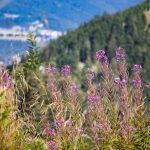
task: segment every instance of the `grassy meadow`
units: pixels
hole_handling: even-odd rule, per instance
[[[12,66],[6,67],[3,65],[0,66],[0,150],[68,150],[146,150],[150,149],[150,125],[149,114],[145,113],[149,107],[146,107],[147,100],[142,94],[144,91],[144,87],[150,88],[148,82],[145,86],[142,81],[141,73],[143,68],[140,64],[134,64],[131,69],[132,75],[129,76],[129,71],[127,67],[126,55],[124,49],[120,47],[116,50],[113,63],[112,64],[104,50],[97,50],[94,57],[96,64],[97,65],[86,68],[85,65],[85,72],[82,76],[84,86],[79,83],[80,79],[74,78],[73,71],[70,65],[66,64],[60,68],[57,68],[53,63],[46,66],[41,64],[37,53],[36,39],[33,35],[29,35],[29,40],[31,44],[26,59],[21,60],[18,55],[14,58]]]

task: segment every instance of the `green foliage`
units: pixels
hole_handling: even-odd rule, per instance
[[[39,48],[37,47],[36,38],[31,32],[28,36],[28,40],[31,44],[31,46],[29,46],[28,55],[27,53],[27,58],[25,59],[24,66],[24,71],[26,72],[30,72],[30,70],[34,70],[38,67],[36,66],[39,66],[40,62],[38,54],[38,50]]]
[[[31,142],[31,143],[26,145],[26,150],[48,150],[47,146],[46,146],[44,141],[42,139],[38,139],[33,142]]]

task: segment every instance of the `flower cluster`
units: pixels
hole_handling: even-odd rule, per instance
[[[86,75],[87,79],[88,86],[91,86],[95,75],[92,69],[90,68],[88,68],[87,71]]]
[[[107,59],[107,58],[106,54],[104,50],[100,50],[96,52],[96,59],[102,62],[106,61]]]
[[[78,86],[74,83],[73,83],[69,86],[70,88],[70,92],[73,93],[77,93],[78,89],[79,90]]]
[[[13,88],[13,81],[12,80],[6,71],[5,67],[4,66],[0,66],[0,85],[4,90],[8,90]]]
[[[50,65],[47,69],[46,67],[46,74],[49,75],[55,75],[56,71],[56,67],[54,65]]]
[[[117,66],[120,78],[127,80],[128,77],[127,72],[125,61],[125,58],[124,49],[120,48],[119,47],[116,51],[116,58]]]
[[[48,143],[48,147],[52,149],[56,149],[57,147],[57,143],[54,141],[49,141]]]
[[[46,127],[45,129],[45,133],[46,135],[50,135],[51,138],[54,138],[55,136],[55,129],[54,129],[50,127]]]
[[[56,118],[55,121],[56,128],[58,128],[58,129],[62,127],[64,122],[62,119],[58,118]]]
[[[127,82],[127,80],[118,78],[115,78],[114,80],[114,84],[117,85],[119,85],[126,86]]]
[[[141,80],[133,79],[135,80],[132,80],[134,87],[140,87],[141,85]]]
[[[98,101],[99,97],[94,95],[90,95],[88,96],[88,100],[90,103],[94,103]]]
[[[124,50],[125,49],[119,48],[116,50],[116,60],[119,61],[125,60],[124,59],[125,55]]]
[[[141,74],[142,69],[141,65],[135,64],[133,67],[133,78],[132,82],[134,87],[134,97],[136,104],[138,107],[141,106],[142,102],[142,89]]]
[[[138,73],[136,72],[141,73],[142,69],[142,66],[137,64],[136,63],[133,67],[133,69],[134,73]]]
[[[104,50],[100,50],[96,52],[96,59],[102,63],[101,67],[102,73],[104,77],[104,79],[108,82],[109,81],[110,71],[108,60],[108,59]]]
[[[82,128],[78,128],[78,130],[79,134],[84,135],[85,133],[84,129]]]
[[[57,92],[57,86],[55,82],[53,81],[49,81],[48,84],[49,89],[54,92]]]
[[[106,149],[105,144],[112,144],[115,149],[117,149],[116,143],[113,143],[113,138],[117,138],[122,143],[127,142],[132,143],[135,136],[135,130],[137,131],[137,127],[135,128],[134,119],[135,115],[132,107],[133,107],[132,100],[129,95],[128,90],[128,81],[126,65],[125,66],[124,50],[120,48],[116,50],[116,57],[118,72],[118,77],[116,78],[111,77],[111,71],[107,56],[105,52],[101,50],[96,53],[96,58],[100,63],[101,71],[104,78],[103,84],[95,84],[93,81],[95,74],[92,69],[88,69],[86,74],[88,86],[88,89],[86,95],[87,100],[86,103],[85,111],[82,111],[82,107],[78,101],[80,95],[79,88],[75,82],[70,79],[71,67],[68,65],[63,66],[60,73],[63,76],[62,81],[63,88],[63,92],[61,96],[57,95],[62,92],[58,90],[57,84],[55,76],[56,68],[52,66],[47,71],[50,75],[51,82],[49,82],[49,86],[51,93],[51,97],[55,103],[55,106],[53,110],[53,116],[54,120],[53,124],[54,128],[47,127],[45,130],[45,134],[47,135],[48,139],[48,147],[51,149],[58,149],[64,148],[64,144],[72,150],[74,147],[73,139],[77,139],[77,143],[81,141],[86,142],[88,136],[95,149],[98,148]],[[138,108],[142,103],[142,92],[141,88],[142,86],[141,75],[142,67],[139,65],[134,65],[133,70],[133,78],[134,96],[135,102]],[[82,145],[78,145],[80,150],[83,148]],[[114,101],[110,101],[113,97]],[[56,107],[57,105],[62,107]]]
[[[70,74],[71,72],[71,67],[68,65],[66,65],[62,67],[61,70],[61,74],[62,76],[66,76]]]

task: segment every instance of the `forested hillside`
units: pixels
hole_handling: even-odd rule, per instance
[[[91,21],[80,26],[77,30],[70,32],[56,40],[52,41],[49,45],[42,50],[40,55],[43,62],[47,61],[47,63],[51,62],[56,63],[58,67],[59,67],[65,64],[69,64],[73,67],[75,72],[81,62],[87,64],[94,63],[95,59],[95,52],[99,49],[105,49],[109,54],[110,60],[115,54],[116,48],[120,46],[124,48],[128,56],[129,68],[133,63],[137,63],[142,64],[144,69],[143,74],[143,78],[146,83],[150,82],[148,79],[150,79],[150,71],[149,67],[150,63],[150,0],[145,1],[145,2],[134,7],[132,7],[120,13],[110,14],[105,13],[101,16],[97,16],[91,20]]]

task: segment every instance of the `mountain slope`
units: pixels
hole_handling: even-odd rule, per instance
[[[0,27],[10,27],[14,25],[28,26],[30,23],[36,20],[43,21],[43,17],[45,16],[48,20],[51,28],[55,30],[61,30],[65,31],[69,29],[73,29],[75,28],[81,23],[90,19],[95,15],[99,15],[103,13],[105,11],[110,12],[114,12],[125,9],[125,8],[143,1],[144,0],[129,0],[131,1],[125,0],[116,1],[112,0],[100,0],[102,1],[96,0],[44,0],[22,0],[20,4],[20,0],[14,0],[10,1],[6,0],[8,1],[2,1],[0,6],[5,5],[5,7],[3,6],[0,10],[0,20],[1,24]],[[3,16],[5,14],[15,14],[19,15],[19,17],[13,20],[5,18],[5,22]],[[7,2],[8,4],[3,4]]]
[[[26,41],[28,32],[32,32],[38,36],[38,40],[40,45],[44,45],[52,39],[55,39],[65,31],[72,30],[78,27],[82,23],[90,19],[96,15],[101,15],[105,11],[112,13],[113,12],[119,11],[128,7],[136,4],[144,0],[118,0],[120,1],[109,0],[53,0],[0,0],[0,51],[1,53],[0,57],[0,61],[3,61],[8,64],[11,60],[12,56],[18,53],[22,54],[26,51],[27,47],[27,43]]]
[[[115,49],[119,46],[124,47],[128,56],[129,64],[129,68],[134,63],[138,63],[142,64],[144,68],[143,73],[143,77],[146,82],[150,82],[150,72],[149,68],[150,62],[150,48],[149,50],[150,44],[150,0],[143,3],[134,7],[132,7],[123,12],[114,14],[113,15],[105,14],[100,17],[98,16],[89,22],[81,26],[77,30],[70,32],[66,35],[61,37],[57,40],[55,40],[49,44],[49,46],[44,49],[41,53],[41,59],[45,62],[49,63],[50,62],[57,62],[58,67],[59,67],[65,64],[70,64],[73,68],[73,70],[76,70],[78,66],[81,62],[86,64],[95,63],[95,52],[99,49],[105,49],[108,53],[110,58],[115,57]]]

